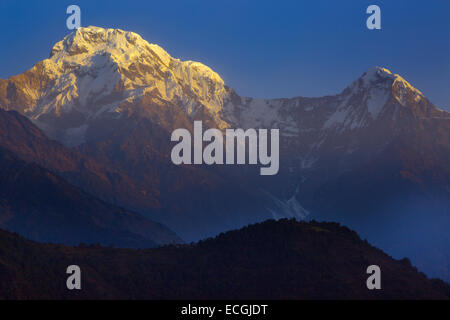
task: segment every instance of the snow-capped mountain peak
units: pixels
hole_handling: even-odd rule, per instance
[[[360,78],[363,82],[364,86],[369,86],[375,82],[379,81],[383,79],[395,79],[398,75],[394,74],[389,70],[386,68],[376,66],[371,68],[364,73]]]
[[[59,54],[63,56],[66,55],[91,54],[97,51],[105,51],[114,52],[118,55],[125,53],[129,55],[140,51],[148,45],[138,34],[132,32],[128,32],[118,29],[105,29],[91,26],[89,27],[82,27],[68,35],[54,46],[51,53],[51,57]]]
[[[66,114],[79,121],[69,121],[73,127],[68,129],[73,131],[85,127],[86,121],[104,114],[120,116],[123,110],[120,106],[124,103],[134,102],[146,96],[156,104],[174,103],[185,109],[189,113],[195,113],[200,106],[206,107],[212,114],[217,114],[221,108],[225,89],[224,81],[210,68],[198,62],[190,61],[181,61],[172,57],[158,45],[149,43],[136,33],[115,29],[107,29],[96,27],[89,27],[78,29],[54,45],[49,58],[38,63],[27,72],[27,76],[37,81],[23,81],[23,75],[11,78],[13,85],[21,99],[27,102],[23,112],[35,121],[45,131],[48,117],[60,117]]]
[[[400,104],[405,105],[405,99],[407,95],[412,96],[415,101],[417,102],[425,98],[421,91],[412,86],[409,82],[399,75],[393,73],[386,68],[380,67],[373,67],[367,71],[357,80],[350,86],[351,91],[364,90],[386,90],[391,92],[393,96]]]
[[[180,109],[191,118],[202,117],[213,120],[215,128],[223,129],[229,127],[252,128],[283,128],[281,136],[295,138],[300,134],[316,132],[321,135],[322,130],[345,131],[366,127],[386,116],[395,119],[401,107],[415,108],[414,112],[425,114],[432,106],[420,91],[416,89],[400,76],[385,68],[375,67],[367,71],[340,94],[322,98],[256,99],[242,97],[227,87],[219,75],[206,65],[193,61],[182,61],[173,57],[158,45],[149,43],[138,34],[117,29],[107,29],[96,27],[85,27],[73,32],[54,45],[49,58],[38,63],[31,69],[23,74],[0,81],[0,107],[6,109],[16,109],[30,118],[51,137],[71,146],[83,143],[94,121],[106,119],[118,119],[131,113],[142,115],[151,113],[159,119],[164,119],[168,106]]]
[[[354,129],[364,127],[377,120],[383,115],[388,115],[392,121],[399,113],[399,105],[405,107],[416,108],[415,112],[421,109],[419,112],[426,111],[425,109],[434,108],[422,93],[422,92],[415,88],[401,76],[393,73],[386,68],[378,67],[373,67],[368,70],[341,93],[338,97],[339,102],[335,111],[325,123],[325,128],[336,127],[340,130]]]

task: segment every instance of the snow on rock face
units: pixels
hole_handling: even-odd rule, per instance
[[[426,97],[419,90],[415,88],[408,82],[398,74],[394,74],[386,68],[374,67],[366,72],[361,78],[363,84],[362,88],[368,88],[370,89],[375,88],[375,90],[380,89],[392,89],[392,93],[394,97],[400,104],[405,105],[405,96],[409,94],[414,96],[415,103]],[[380,94],[374,94],[380,98]],[[385,99],[381,99],[382,102]],[[377,113],[376,111],[373,113]]]
[[[349,86],[341,95],[341,102],[336,110],[324,124],[324,129],[333,127],[337,128],[341,131],[348,129],[352,130],[366,126],[371,122],[379,119],[382,114],[390,108],[398,108],[391,102],[396,101],[403,106],[406,106],[406,100],[413,96],[412,101],[416,103],[423,99],[426,99],[420,91],[416,89],[400,76],[391,72],[387,68],[373,67],[366,72],[358,79]]]
[[[380,114],[383,108],[388,101],[390,95],[388,90],[381,88],[372,88],[374,89],[370,90],[370,95],[367,101],[367,106],[368,110],[371,115],[372,119],[376,120]]]
[[[372,67],[340,94],[332,97],[336,103],[333,111],[324,117],[321,126],[316,128],[312,127],[306,131],[323,130],[336,130],[340,132],[362,128],[379,119],[390,108],[397,108],[394,101],[404,106],[410,101],[418,102],[422,99],[426,99],[421,92],[413,87],[403,78],[385,68]],[[332,102],[327,102],[326,98],[319,98],[316,102],[320,107],[313,107],[310,101],[301,98],[283,99],[263,99],[242,98],[227,100],[224,107],[224,113],[228,122],[234,124],[239,124],[245,128],[254,127],[259,128],[263,127],[280,128],[280,136],[291,137],[298,136],[300,132],[305,132],[304,123],[299,117],[310,117],[304,113],[324,114],[323,110],[332,107]],[[318,118],[311,118],[313,122]]]
[[[106,29],[95,27],[80,28],[67,36],[53,47],[50,58],[41,62],[42,70],[37,70],[36,66],[33,71],[45,74],[50,85],[44,88],[30,88],[34,102],[29,114],[35,120],[47,113],[53,113],[58,116],[65,112],[76,110],[87,117],[98,117],[104,112],[121,112],[116,106],[130,97],[134,99],[149,93],[164,101],[177,102],[181,101],[187,112],[195,112],[198,107],[203,105],[213,113],[219,112],[225,92],[224,83],[220,76],[208,67],[198,62],[188,61],[184,62],[173,58],[163,49],[155,44],[150,44],[141,38],[138,34],[117,29]],[[106,104],[110,108],[103,108]]]
[[[172,57],[160,46],[148,43],[137,34],[117,29],[106,29],[94,27],[78,29],[54,45],[49,58],[38,63],[26,73],[9,79],[4,88],[8,87],[13,94],[8,96],[21,96],[18,100],[10,101],[7,94],[0,98],[0,107],[17,109],[29,117],[49,135],[69,145],[74,145],[84,142],[92,120],[119,118],[133,107],[151,108],[153,104],[178,106],[193,118],[202,106],[210,114],[219,130],[229,127],[244,128],[279,128],[281,136],[295,139],[304,133],[310,135],[329,129],[341,131],[358,129],[380,119],[393,100],[399,102],[395,107],[411,105],[427,98],[399,75],[391,73],[388,69],[376,67],[370,69],[340,94],[330,97],[317,98],[259,99],[241,97],[227,87],[221,77],[210,68],[196,61],[181,61]],[[144,104],[139,104],[141,98]]]
[[[396,75],[391,73],[389,69],[378,67],[373,67],[366,71],[360,79],[362,80],[364,88],[365,87],[370,87],[374,83],[384,79],[395,79]]]

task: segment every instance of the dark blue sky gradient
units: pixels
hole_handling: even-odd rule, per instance
[[[0,0],[0,77],[5,78],[25,71],[38,61],[47,58],[52,46],[70,31],[65,27],[66,9],[69,4],[78,4],[82,9],[82,26],[90,25],[119,28],[139,33],[149,42],[159,44],[174,57],[202,62],[217,71],[229,85],[245,96],[266,97],[316,96],[338,93],[370,67],[377,65],[386,67],[395,73],[399,73],[431,99],[439,107],[450,108],[450,0],[421,1],[391,0],[387,1],[331,0],[302,1],[230,0],[143,1],[121,0],[98,1]],[[382,10],[382,31],[370,31],[365,28],[366,8],[371,4],[378,4]]]

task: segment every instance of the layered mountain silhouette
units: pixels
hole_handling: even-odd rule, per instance
[[[0,174],[1,178],[0,187],[0,227],[15,231],[28,238],[43,242],[64,243],[64,244],[95,243],[120,247],[153,247],[167,243],[177,243],[181,241],[175,234],[163,225],[151,221],[140,215],[103,202],[70,184],[60,177],[34,163],[28,163],[19,159],[8,150],[0,148]]]
[[[50,139],[27,118],[14,111],[8,112],[0,109],[0,145],[16,154],[22,160],[36,163],[63,177],[75,185],[112,204],[134,203],[138,206],[144,206],[150,208],[158,208],[160,205],[156,196],[158,191],[150,185],[137,185],[126,175],[109,167],[103,163],[98,163],[78,152]]]
[[[14,234],[0,231],[0,298],[33,299],[450,299],[450,286],[440,280],[431,280],[411,266],[409,259],[395,260],[359,238],[356,233],[335,223],[297,222],[291,220],[269,221],[224,234],[192,245],[172,246],[144,250],[114,249],[97,246],[72,248],[59,245],[45,245],[25,240]],[[65,269],[75,263],[82,270],[82,290],[67,290]],[[369,276],[366,272],[367,266],[377,264],[381,270],[381,290],[367,290],[366,281]]]
[[[14,110],[30,119],[45,135],[36,128],[24,130],[34,136],[25,143],[41,147],[17,147],[15,152],[62,176],[76,186],[105,201],[136,211],[168,226],[186,240],[196,240],[267,218],[289,217],[338,221],[350,226],[395,257],[409,256],[415,264],[432,275],[450,279],[450,241],[448,233],[450,225],[450,113],[437,109],[422,93],[399,75],[380,67],[371,68],[339,94],[320,98],[258,99],[243,97],[227,86],[217,73],[201,63],[175,59],[157,45],[148,43],[135,33],[89,26],[73,32],[53,47],[49,58],[38,63],[26,73],[0,81],[0,108]],[[174,166],[170,160],[170,133],[177,128],[192,130],[193,120],[202,120],[205,127],[224,129],[229,128],[280,128],[280,173],[272,177],[260,177],[254,167]],[[3,145],[14,149],[12,129],[3,132]],[[47,142],[48,138],[57,140],[65,146]]]
[[[152,247],[164,244],[181,242],[177,235],[167,228],[140,215],[114,206],[98,199],[66,181],[65,176],[81,183],[88,188],[93,185],[97,192],[104,190],[102,186],[110,186],[107,177],[115,178],[113,174],[100,168],[99,166],[56,142],[50,140],[43,135],[40,130],[27,119],[16,112],[0,110],[0,177],[0,227],[17,232],[26,237],[37,241],[70,244],[75,245],[81,243],[98,243],[122,247]]]

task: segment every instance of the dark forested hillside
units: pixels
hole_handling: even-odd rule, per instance
[[[223,234],[211,239],[190,245],[172,246],[145,250],[117,249],[96,246],[71,248],[59,245],[45,245],[29,241],[7,232],[0,232],[0,298],[38,299],[45,298],[78,299],[84,298],[93,299],[232,299],[400,299],[450,299],[450,286],[439,280],[431,280],[412,266],[407,259],[397,261],[360,239],[356,233],[335,223],[300,222],[281,220],[266,222]],[[79,265],[82,271],[82,291],[70,291],[66,289],[66,267],[73,264]],[[371,291],[366,288],[366,267],[373,264],[380,266],[382,289]]]
[[[77,245],[82,242],[89,243],[100,243],[104,245],[113,245],[119,247],[146,248],[168,243],[178,243],[182,241],[169,229],[140,215],[106,203],[94,197],[72,185],[62,178],[35,163],[29,163],[19,159],[10,151],[0,147],[0,228],[17,232],[26,237],[37,241]]]

